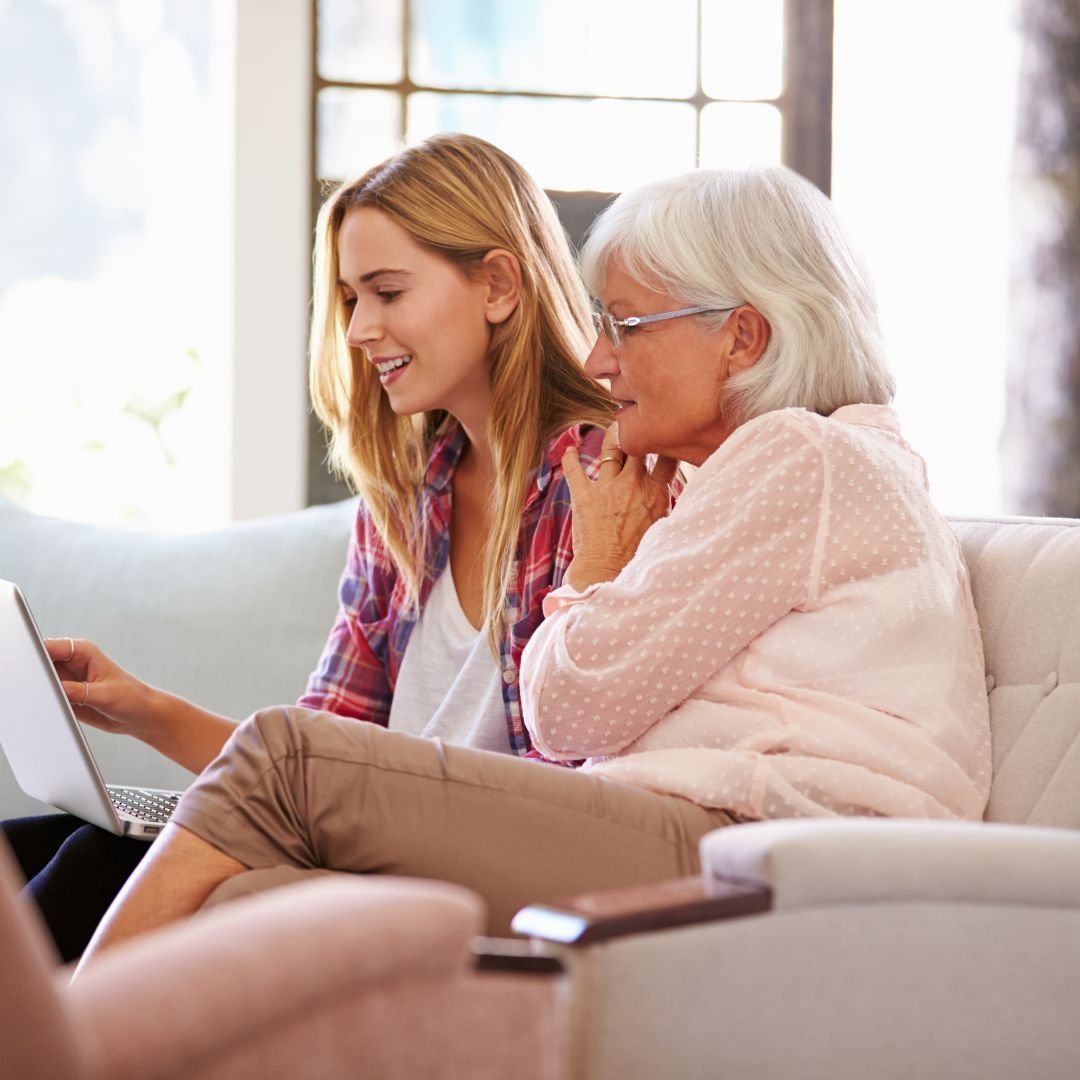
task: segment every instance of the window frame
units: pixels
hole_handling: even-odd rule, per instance
[[[781,161],[817,185],[828,196],[831,186],[834,0],[783,0],[783,85],[779,97],[754,99],[744,103],[773,105],[781,112]],[[412,0],[402,0],[402,79],[392,82],[331,79],[321,76],[318,64],[318,0],[310,0],[312,89],[310,99],[310,133],[311,222],[315,221],[326,192],[326,184],[342,179],[318,175],[318,96],[324,89],[375,90],[397,93],[401,98],[400,138],[404,145],[407,133],[407,97],[422,92],[489,97],[526,97],[553,100],[593,101],[599,95],[516,89],[473,89],[414,82],[409,73],[409,60]],[[326,471],[326,437],[313,414],[309,428],[308,503],[324,503],[345,497],[348,488]],[[549,191],[575,246],[597,212],[615,196],[611,191]],[[707,96],[702,87],[701,33],[703,0],[697,0],[698,47],[694,94],[682,98],[651,95],[603,95],[605,99],[690,104],[695,108],[695,161],[700,160],[701,114],[706,105],[732,100]]]
[[[783,7],[783,88],[778,98],[738,99],[739,104],[766,104],[775,106],[781,113],[782,136],[781,161],[830,193],[832,82],[833,0],[785,0]],[[314,188],[324,181],[342,179],[317,176],[318,95],[326,89],[375,90],[398,94],[402,104],[399,136],[404,145],[407,134],[407,98],[416,92],[497,98],[513,97],[589,102],[600,95],[523,89],[477,89],[415,82],[410,75],[411,0],[402,0],[402,79],[391,82],[323,78],[318,67],[319,32],[318,11],[320,0],[310,0],[313,86],[311,104],[311,172]],[[701,32],[703,0],[696,0],[698,42],[694,94],[683,96],[606,94],[602,98],[609,100],[688,104],[695,109],[695,161],[700,161],[701,113],[707,105],[734,101],[705,94],[702,84]]]

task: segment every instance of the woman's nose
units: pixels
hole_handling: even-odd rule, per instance
[[[598,333],[597,339],[585,362],[584,370],[592,379],[608,379],[618,374],[620,369],[615,354],[605,333]]]
[[[346,339],[350,347],[359,348],[378,340],[382,335],[382,325],[358,304],[354,308],[347,328]]]

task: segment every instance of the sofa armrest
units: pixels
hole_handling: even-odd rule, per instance
[[[530,905],[515,915],[511,928],[517,933],[564,945],[586,945],[619,937],[739,916],[768,910],[771,902],[770,890],[762,885],[739,883],[706,883],[702,877],[688,877],[653,884],[593,892],[564,900]]]
[[[716,830],[701,840],[702,876],[628,888],[600,891],[554,902],[530,905],[517,913],[512,924],[516,933],[562,945],[586,945],[619,937],[775,910],[831,904],[882,901],[970,902],[1080,908],[1080,833],[1072,830],[971,822],[842,818],[748,823]]]
[[[774,909],[787,909],[829,904],[904,900],[934,902],[973,902],[1080,908],[1080,834],[1074,830],[988,823],[869,818],[762,821],[714,831],[702,839],[700,847],[704,876],[710,890],[723,890],[733,882],[771,889]]]
[[[538,941],[529,941],[513,938],[497,938],[479,937],[472,940],[472,964],[474,972],[491,973],[495,972],[553,977],[565,974],[565,966],[557,954]]]
[[[278,889],[220,906],[190,920],[138,938],[107,952],[79,974],[64,997],[87,1042],[98,1046],[105,1076],[120,1077],[144,1075],[153,1061],[180,1063],[205,1061],[251,1038],[362,992],[414,981],[448,978],[467,971],[469,942],[483,928],[483,900],[461,887],[437,882],[342,875]]]

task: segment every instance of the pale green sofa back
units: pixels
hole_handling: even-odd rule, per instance
[[[220,531],[185,535],[164,535],[96,528],[32,514],[0,501],[0,577],[14,581],[24,590],[45,636],[89,637],[137,676],[239,720],[261,706],[296,701],[320,653],[337,610],[337,589],[356,508],[352,500],[276,518],[244,523]],[[186,786],[191,775],[135,740],[89,732],[92,747],[107,780],[170,787]],[[0,816],[49,811],[20,792],[0,754]]]

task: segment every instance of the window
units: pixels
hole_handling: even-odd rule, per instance
[[[0,70],[5,99],[18,105],[0,112],[0,236],[0,493],[42,512],[112,524],[188,530],[301,508],[306,500],[305,338],[310,278],[309,165],[312,1],[267,4],[260,0],[20,0],[3,6]]]
[[[490,139],[518,158],[548,189],[614,192],[663,174],[704,166],[786,161],[799,168],[799,147],[814,144],[827,162],[829,44],[831,37],[831,4],[813,0],[785,6],[781,0],[671,0],[661,7],[648,0],[547,0],[542,4],[507,3],[502,0],[393,0],[361,5],[350,0],[316,0],[316,173],[320,179],[341,179],[358,173],[409,143],[441,130],[466,130]],[[828,188],[827,173],[811,177]]]
[[[516,157],[552,194],[572,237],[578,237],[610,194],[660,176],[694,168],[786,162],[829,190],[832,0],[667,0],[545,0],[544,4],[497,0],[383,0],[379,4],[340,0],[316,0],[313,182],[317,206],[325,182],[350,178],[409,144],[440,131],[465,131],[487,138]],[[313,431],[310,497],[317,502],[341,493],[321,475],[322,439]]]
[[[211,60],[211,0],[135,3],[32,0],[4,6],[0,53],[6,100],[18,105],[0,112],[0,197],[3,243],[0,247],[0,493],[43,512],[111,523],[192,526],[222,518],[216,483],[223,448],[208,434],[221,430],[218,338],[224,291],[216,274],[219,209],[215,187],[219,151]]]

